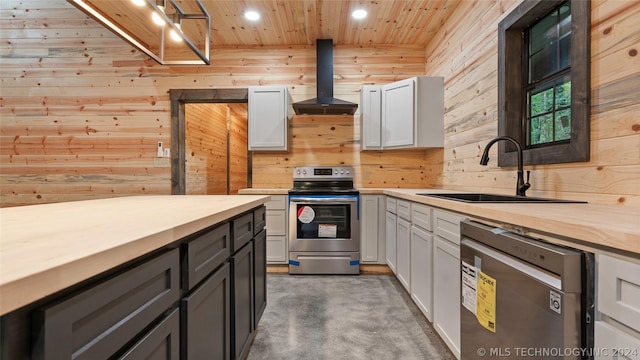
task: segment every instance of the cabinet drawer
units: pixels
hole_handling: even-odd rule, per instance
[[[622,259],[612,257],[607,255],[599,254],[597,260],[597,274],[598,281],[597,286],[598,292],[597,296],[598,310],[601,312],[630,327],[636,331],[640,331],[640,264]]]
[[[152,329],[138,342],[126,351],[124,355],[117,359],[122,360],[149,359],[166,360],[178,360],[180,357],[180,352],[179,333],[180,325],[178,309],[174,309],[168,316]]]
[[[175,249],[91,287],[65,300],[34,311],[34,330],[37,335],[34,346],[34,358],[47,360],[52,359],[105,359],[111,357],[175,303],[179,297],[179,250]]]
[[[408,221],[411,221],[411,203],[407,201],[401,200],[397,200],[397,213],[398,217],[402,218]]]
[[[286,219],[287,219],[285,211],[277,210],[267,210],[266,215],[267,220],[266,223],[267,233],[270,235],[282,235],[282,236],[286,235],[287,228],[286,225]]]
[[[464,218],[456,214],[439,210],[434,210],[433,215],[434,225],[433,223],[434,233],[442,238],[447,240],[455,244],[460,245],[460,223]]]
[[[432,209],[428,206],[416,203],[413,203],[411,207],[411,218],[412,224],[417,226],[423,229],[428,231],[432,231],[432,223],[431,219],[432,215]]]
[[[209,230],[208,230],[183,244],[186,255],[183,274],[183,280],[187,290],[191,290],[196,285],[227,260],[230,255],[230,224],[226,223]]]
[[[248,213],[233,220],[233,242],[232,253],[234,253],[247,243],[253,238],[254,232],[253,213]]]
[[[285,236],[277,236],[267,235],[267,262],[285,262],[288,260],[287,255],[287,240]],[[267,229],[267,234],[270,234],[268,230]]]
[[[270,201],[269,201],[265,204],[268,211],[269,210],[286,210],[287,204],[287,196],[283,195],[272,195]]]
[[[612,359],[610,360],[625,359],[640,359],[640,339],[632,336],[602,321],[596,321],[594,325],[594,349],[598,350],[595,354],[595,359],[599,360]]]
[[[253,214],[254,226],[254,236],[258,233],[263,230],[266,224],[266,208],[264,207],[260,207],[255,210]]]
[[[397,199],[392,197],[386,197],[386,211],[396,214],[397,208]]]

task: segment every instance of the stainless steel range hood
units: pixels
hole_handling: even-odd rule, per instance
[[[333,43],[331,39],[316,39],[316,45],[317,55],[316,59],[317,69],[317,97],[315,98],[294,103],[293,108],[296,114],[306,114],[315,115],[319,114],[326,115],[353,115],[357,108],[358,104],[339,99],[333,97]]]

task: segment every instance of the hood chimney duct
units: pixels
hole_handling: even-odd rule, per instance
[[[316,98],[302,101],[292,104],[296,114],[345,115],[353,115],[357,109],[358,105],[354,103],[334,98],[333,85],[333,43],[331,39],[316,39]]]

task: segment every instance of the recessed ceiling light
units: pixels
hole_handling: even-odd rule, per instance
[[[137,6],[144,6],[146,3],[146,1],[144,0],[132,0],[133,3]]]
[[[355,19],[364,19],[367,15],[367,11],[362,9],[357,9],[352,12],[352,17]]]
[[[258,12],[249,10],[251,11],[246,11],[244,15],[246,19],[252,21],[258,21],[256,20],[260,19],[260,15]]]
[[[164,26],[166,23],[166,22],[157,12],[153,12],[152,15],[152,19],[154,23],[160,26]]]

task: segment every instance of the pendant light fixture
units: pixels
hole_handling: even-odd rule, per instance
[[[176,0],[66,0],[159,63],[165,65],[210,65],[210,15],[200,0],[184,0],[181,4],[190,10],[186,14]]]

